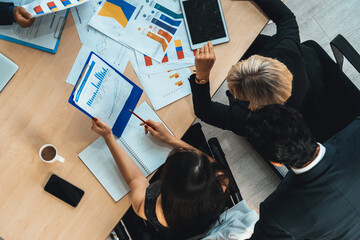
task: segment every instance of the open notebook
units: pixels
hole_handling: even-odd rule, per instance
[[[141,121],[139,119],[132,115],[121,137],[116,140],[134,161],[144,174],[147,177],[154,171],[164,163],[169,153],[172,149],[170,145],[159,141],[149,134],[145,135],[143,126],[140,126]],[[116,202],[118,201],[129,192],[129,188],[122,176],[103,138],[101,137],[94,142],[79,154],[79,157],[94,175]],[[136,113],[145,120],[150,119],[158,122],[162,122],[146,101],[135,109],[135,113]]]

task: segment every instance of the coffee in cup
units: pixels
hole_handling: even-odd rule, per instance
[[[58,155],[58,152],[55,146],[51,144],[46,144],[40,148],[39,155],[42,161],[49,163],[51,163],[57,161],[64,162],[65,160],[65,159]]]

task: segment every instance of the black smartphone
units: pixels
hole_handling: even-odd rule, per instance
[[[53,173],[44,188],[44,190],[74,207],[76,207],[84,194],[84,191],[63,179],[54,174]]]

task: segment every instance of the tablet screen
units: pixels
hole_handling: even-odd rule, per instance
[[[221,15],[220,9],[218,4],[218,0],[191,0],[185,1],[183,3],[184,10],[193,44],[201,43],[207,41],[221,38],[226,37],[224,26]]]

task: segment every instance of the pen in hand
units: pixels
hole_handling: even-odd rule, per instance
[[[128,110],[134,115],[146,125],[148,124],[140,117],[134,112],[130,109]]]

